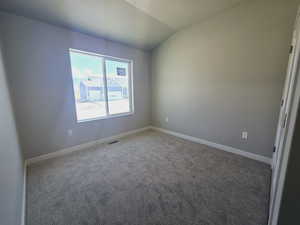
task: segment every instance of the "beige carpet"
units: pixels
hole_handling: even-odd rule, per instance
[[[103,144],[89,149],[39,163],[28,167],[27,202],[27,225],[263,225],[267,224],[268,198],[271,171],[268,165],[198,144],[186,141],[164,134],[152,131],[142,133],[121,139],[119,143],[111,145]]]

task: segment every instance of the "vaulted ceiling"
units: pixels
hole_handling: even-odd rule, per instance
[[[96,36],[105,38],[147,50],[153,48],[182,28],[201,21],[215,15],[224,10],[231,8],[245,0],[25,0],[0,0],[0,10],[35,19],[56,25],[67,27],[77,31]]]

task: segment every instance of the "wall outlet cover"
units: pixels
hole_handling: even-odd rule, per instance
[[[242,139],[247,140],[248,138],[248,132],[244,131],[242,133]]]

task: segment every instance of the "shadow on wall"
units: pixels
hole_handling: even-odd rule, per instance
[[[1,225],[21,224],[22,217],[23,195],[24,167],[24,163],[20,146],[19,145],[15,122],[14,119],[13,110],[11,104],[9,91],[6,79],[6,71],[4,66],[2,42],[0,38],[0,103],[1,107],[0,114],[0,141],[1,145],[0,154],[0,204],[0,211]]]

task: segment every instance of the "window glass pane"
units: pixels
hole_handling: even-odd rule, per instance
[[[108,102],[109,114],[117,114],[130,112],[130,103],[129,99],[130,95],[129,76],[129,63],[110,60],[105,60],[107,85],[108,95]]]
[[[103,74],[103,59],[102,57],[71,51],[70,53],[71,59],[72,73],[74,92],[76,102],[76,106],[77,120],[79,121],[97,118],[102,117],[107,115],[106,110],[105,96],[105,92]]]

